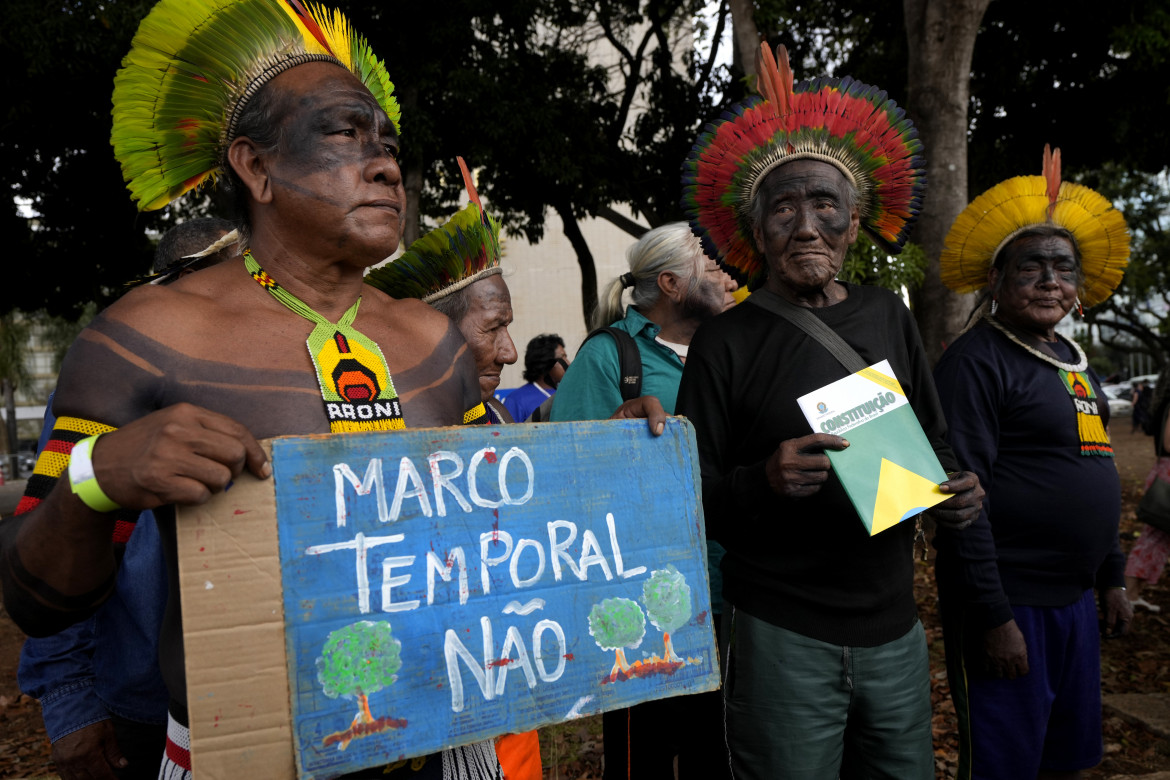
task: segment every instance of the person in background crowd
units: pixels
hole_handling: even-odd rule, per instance
[[[1140,430],[1145,431],[1152,428],[1151,423],[1152,417],[1151,398],[1152,394],[1146,382],[1138,380],[1133,387],[1131,396],[1132,408],[1132,422],[1131,433],[1136,433]]]
[[[420,299],[448,317],[464,336],[476,364],[481,398],[486,406],[490,423],[509,423],[515,420],[493,395],[500,383],[503,366],[516,363],[518,356],[508,329],[513,320],[510,292],[502,277],[499,223],[483,209],[464,161],[457,158],[471,202],[444,225],[417,240],[400,257],[368,274],[365,283],[396,299]]]
[[[238,235],[232,222],[218,217],[208,217],[188,220],[167,231],[159,240],[150,275],[135,283],[166,284],[179,278],[235,257],[239,254]]]
[[[667,413],[674,414],[676,395],[692,336],[701,323],[732,307],[737,284],[708,256],[685,223],[670,223],[649,231],[626,251],[629,271],[608,283],[594,318],[594,327],[613,326],[631,337],[641,361],[642,393],[658,398]],[[673,778],[676,755],[680,779],[730,777],[722,736],[722,697],[718,691],[679,698],[653,701],[603,714],[605,778]],[[552,407],[552,421],[605,419],[623,400],[619,349],[612,336],[599,335],[586,341],[563,379]],[[723,609],[718,567],[724,551],[716,542],[708,542],[712,611],[717,616]],[[632,288],[632,304],[623,310],[621,299],[625,289]]]
[[[535,409],[556,393],[558,385],[569,365],[563,340],[557,334],[542,334],[531,339],[526,347],[524,377],[527,384],[510,392],[503,402],[515,421],[527,421]]]
[[[40,701],[45,728],[52,745],[50,757],[63,780],[115,778],[119,780],[151,780],[156,779],[166,740],[168,694],[158,666],[158,638],[167,598],[166,566],[153,512],[142,512],[135,523],[116,526],[115,535],[124,548],[113,594],[93,616],[52,636],[27,639],[22,648],[18,673],[19,689]],[[190,266],[207,267],[236,256],[233,224],[220,218],[200,218],[177,224],[160,238],[151,271],[150,283],[166,284],[196,270]],[[37,452],[43,452],[56,423],[51,395]],[[46,474],[34,472],[33,480],[50,479]],[[232,238],[226,246],[219,242],[225,235]]]
[[[1170,533],[1144,523],[1140,533],[1126,560],[1125,583],[1129,600],[1134,607],[1141,607],[1152,613],[1160,613],[1161,607],[1148,601],[1141,595],[1146,585],[1157,583],[1162,575],[1170,550]],[[1155,479],[1170,483],[1170,453],[1165,446],[1170,439],[1170,362],[1162,370],[1155,385],[1155,391],[1150,405],[1154,430],[1154,448],[1156,460],[1146,478],[1145,489],[1149,490]]]
[[[1017,177],[1000,183],[974,200],[958,217],[948,234],[941,260],[942,281],[960,293],[986,289],[991,302],[986,315],[948,347],[933,373],[950,427],[948,438],[960,460],[978,474],[988,497],[974,524],[958,534],[941,527],[935,535],[937,577],[950,685],[960,726],[960,778],[1073,780],[1102,759],[1100,625],[1094,591],[1098,589],[1108,637],[1126,633],[1133,614],[1123,586],[1123,558],[1119,545],[1120,483],[1107,430],[1109,409],[1099,382],[1079,344],[1057,334],[1056,326],[1071,310],[1104,302],[1121,280],[1130,250],[1124,217],[1103,196],[1083,186],[1060,181],[1060,153],[1044,147],[1043,176]]]
[[[704,249],[746,282],[753,293],[739,306],[701,325],[691,342],[675,409],[695,423],[708,534],[727,549],[722,565],[725,725],[734,777],[766,779],[879,778],[934,780],[928,650],[913,591],[913,519],[870,537],[823,451],[849,446],[841,436],[812,432],[795,399],[853,373],[836,355],[849,354],[864,366],[887,360],[944,468],[953,472],[959,464],[944,441],[945,425],[915,322],[900,298],[888,290],[834,280],[862,226],[887,252],[899,252],[920,207],[925,173],[913,125],[883,91],[848,80],[820,78],[794,86],[783,46],[775,58],[764,45],[758,63],[764,100],[752,97],[706,127],[684,167],[684,206]],[[983,493],[975,476],[962,471],[939,486],[953,496],[930,510],[936,522],[963,527],[978,513]]]

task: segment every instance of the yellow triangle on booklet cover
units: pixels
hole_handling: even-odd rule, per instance
[[[871,536],[899,523],[903,520],[947,499],[951,496],[942,492],[937,484],[887,459],[882,457],[879,479],[870,532]]]

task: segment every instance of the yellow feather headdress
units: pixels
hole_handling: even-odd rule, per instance
[[[1060,152],[1045,145],[1042,176],[1020,176],[1002,182],[980,195],[957,217],[948,234],[940,260],[941,280],[951,289],[963,293],[979,291],[987,285],[987,275],[1001,250],[1024,230],[1046,224],[1062,227],[1072,235],[1081,255],[1084,284],[1081,300],[1084,306],[1092,306],[1107,300],[1121,281],[1129,256],[1129,233],[1122,214],[1105,198],[1089,187],[1060,181]]]
[[[224,154],[236,134],[236,125],[247,102],[270,80],[285,70],[305,62],[328,61],[350,70],[370,91],[400,134],[400,112],[386,68],[340,12],[295,0],[161,0],[140,25],[115,80],[111,142],[133,198],[141,211],[158,209],[214,177],[222,169]]]

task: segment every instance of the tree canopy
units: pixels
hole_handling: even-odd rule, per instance
[[[645,634],[645,614],[637,602],[626,598],[608,598],[593,605],[588,617],[589,630],[598,646],[604,650],[621,650],[625,648],[635,648],[639,646]]]
[[[1105,303],[1085,312],[1085,321],[1097,326],[1102,342],[1119,354],[1142,352],[1152,355],[1159,365],[1170,355],[1170,185],[1165,174],[1153,175],[1125,169],[1115,164],[1110,164],[1081,178],[1081,182],[1097,190],[1121,206],[1131,233],[1131,257],[1124,279],[1115,294]]]
[[[393,637],[390,623],[383,621],[359,621],[338,629],[330,633],[317,660],[318,680],[324,694],[332,699],[341,696],[353,698],[367,697],[394,683],[402,664],[400,656],[401,642]]]
[[[125,281],[149,269],[151,246],[145,230],[158,224],[158,215],[138,216],[124,188],[110,145],[110,99],[114,74],[138,24],[151,4],[147,2],[104,3],[93,0],[74,0],[47,13],[45,4],[32,0],[12,0],[5,5],[8,22],[0,36],[5,62],[2,79],[7,97],[0,141],[0,178],[10,199],[0,220],[0,240],[7,249],[6,280],[0,287],[0,311],[45,309],[58,314],[77,314],[86,302],[108,300]],[[34,220],[24,216],[23,208],[40,215]]]
[[[338,3],[386,62],[404,106],[402,160],[410,204],[423,217],[442,219],[452,213],[461,185],[453,160],[458,153],[481,170],[480,187],[509,230],[536,241],[544,234],[547,214],[557,213],[581,266],[586,308],[597,295],[591,252],[576,222],[589,215],[616,219],[614,207],[624,205],[650,227],[679,217],[679,168],[702,126],[747,90],[740,68],[717,66],[718,48],[702,54],[690,45],[696,33],[719,33],[729,21],[726,0],[706,22],[697,21],[705,5],[697,0],[514,0],[504,3],[383,3],[356,0]],[[0,311],[45,309],[73,315],[88,301],[107,302],[150,264],[151,235],[187,213],[219,209],[209,198],[142,215],[131,204],[109,146],[111,80],[137,26],[152,4],[147,0],[72,0],[53,14],[33,0],[10,0],[3,43],[8,101],[0,144],[0,175],[13,198],[0,223],[10,261]],[[1037,172],[1044,142],[1061,146],[1069,178],[1116,166],[1135,175],[1160,170],[1169,139],[1165,115],[1170,96],[1170,11],[1162,4],[1125,0],[1104,4],[1072,0],[1060,5],[993,2],[982,16],[971,67],[968,121],[969,198],[1007,176]],[[787,42],[799,75],[847,74],[882,87],[908,108],[911,54],[922,42],[901,7],[876,0],[756,0],[754,20],[769,43]],[[418,234],[414,215],[407,238]]]

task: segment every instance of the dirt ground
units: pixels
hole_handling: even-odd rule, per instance
[[[35,779],[57,777],[49,759],[49,743],[43,731],[38,704],[20,693],[16,684],[16,665],[24,638],[0,608],[0,779]],[[1170,617],[1139,612],[1129,637],[1104,643],[1102,654],[1103,689],[1107,693],[1170,693]],[[957,763],[955,720],[942,661],[942,641],[935,606],[933,575],[930,565],[923,563],[916,572],[916,592],[931,651],[936,765],[939,779],[953,777]],[[542,730],[541,741],[546,780],[599,780],[602,737],[599,716]],[[1110,717],[1105,724],[1105,761],[1086,775],[1087,780],[1102,780],[1120,775],[1138,775],[1170,770],[1170,744],[1153,733]],[[1128,420],[1119,420],[1112,434],[1123,485],[1122,548],[1127,552],[1135,537],[1134,507],[1140,497],[1143,479],[1153,461],[1152,439],[1146,435],[1130,433]],[[1170,607],[1170,586],[1165,583],[1146,589],[1148,601]]]

